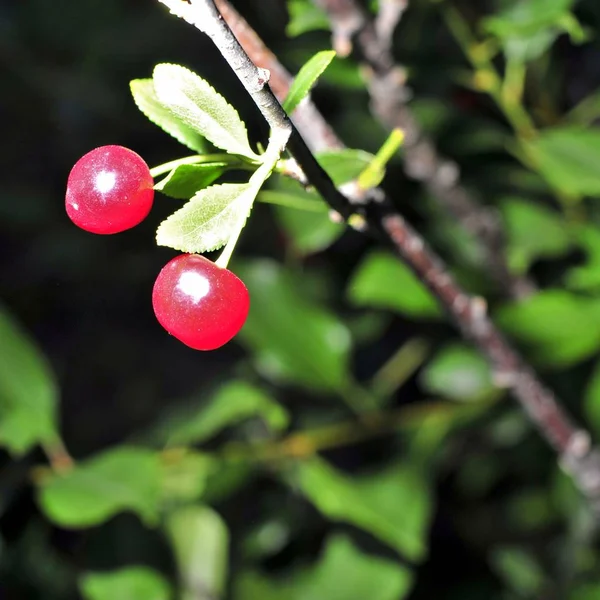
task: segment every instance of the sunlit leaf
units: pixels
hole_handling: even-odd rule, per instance
[[[216,146],[231,153],[253,158],[257,158],[249,143],[246,128],[235,108],[228,103],[218,92],[203,79],[191,71],[178,65],[168,64],[160,64],[155,67],[153,74],[154,86],[159,102],[170,110],[182,121]]]
[[[286,98],[283,103],[284,110],[291,114],[308,94],[317,81],[320,76],[329,65],[336,55],[335,51],[328,50],[319,52],[306,62],[300,70],[291,85]]]
[[[374,158],[374,155],[361,150],[347,149],[342,150],[319,152],[316,156],[319,163],[329,175],[337,186],[355,180],[371,163]]]
[[[191,200],[161,223],[157,231],[157,244],[190,253],[202,253],[222,247],[236,230],[241,220],[247,218],[258,191],[256,187],[250,184],[235,184],[230,183],[211,186],[196,193]]]
[[[206,150],[206,143],[203,138],[194,127],[190,126],[186,121],[178,117],[176,113],[171,110],[160,102],[156,94],[154,87],[154,83],[152,79],[138,79],[130,82],[130,86],[133,97],[136,104],[142,113],[152,122],[171,135],[181,143],[193,150],[202,153]]]

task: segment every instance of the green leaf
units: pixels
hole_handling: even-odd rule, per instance
[[[508,260],[511,268],[520,273],[525,273],[534,261],[540,258],[555,258],[563,255],[570,249],[570,238],[565,223],[558,213],[533,202],[517,198],[507,198],[502,201],[501,209],[506,227]]]
[[[517,0],[508,4],[507,8],[484,20],[483,25],[484,31],[498,38],[502,43],[506,54],[511,58],[521,62],[533,60],[542,55],[550,46],[562,31],[568,31],[575,42],[580,41],[583,35],[582,29],[569,11],[575,0]]]
[[[597,362],[591,375],[588,381],[584,397],[584,410],[592,430],[598,434],[600,431],[600,362]]]
[[[286,28],[286,34],[290,37],[295,37],[307,32],[317,30],[329,30],[329,21],[325,12],[315,5],[309,0],[288,0],[288,8],[290,19]]]
[[[155,67],[153,74],[154,87],[159,101],[176,115],[181,120],[216,146],[231,153],[256,159],[257,155],[252,150],[249,143],[246,128],[235,108],[228,103],[218,92],[203,79],[191,71],[178,65],[168,64],[160,64]]]
[[[333,222],[326,214],[306,211],[278,206],[276,210],[277,217],[294,248],[300,255],[306,255],[322,251],[335,242],[344,232],[346,228],[344,224]]]
[[[521,301],[508,304],[499,310],[496,316],[503,329],[520,341],[531,351],[533,359],[545,365],[560,367],[565,367],[578,362],[594,354],[600,347],[600,306],[596,299],[578,296],[562,290],[548,289]]]
[[[180,165],[154,186],[154,189],[163,193],[168,196],[179,199],[189,199],[194,196],[197,192],[209,186],[224,173],[228,167],[228,163],[221,161],[204,163]]]
[[[233,381],[220,388],[207,405],[190,409],[165,422],[158,437],[171,445],[195,444],[205,442],[226,427],[234,425],[253,417],[259,417],[264,420],[272,431],[281,431],[287,427],[289,420],[289,416],[284,408],[262,390],[243,381]]]
[[[292,382],[314,390],[327,392],[345,390],[350,380],[349,369],[349,354],[351,343],[349,332],[342,322],[318,305],[310,301],[305,292],[290,272],[286,271],[275,262],[264,260],[238,266],[237,272],[249,289],[252,300],[248,320],[239,335],[243,344],[249,347],[260,371],[269,378]]]
[[[347,295],[350,301],[358,306],[385,309],[390,309],[407,316],[425,318],[438,317],[442,314],[437,303],[427,289],[401,260],[388,253],[376,251],[368,255],[361,263],[353,275],[347,290]]]
[[[595,582],[591,582],[579,584],[574,590],[572,590],[568,597],[568,600],[595,600],[600,597],[600,581],[596,580]]]
[[[34,342],[17,324],[6,310],[0,304],[0,444],[16,455],[27,451],[38,442],[53,442],[57,435],[56,412],[59,394],[57,384],[48,362]]]
[[[317,457],[298,463],[291,482],[315,505],[319,511],[332,520],[346,522],[367,531],[375,537],[391,546],[404,556],[412,560],[421,560],[425,557],[427,530],[431,512],[430,491],[422,475],[410,466],[396,465],[383,472],[353,480]]]
[[[581,224],[573,233],[573,238],[586,255],[586,259],[584,265],[573,267],[566,274],[565,280],[568,287],[575,290],[596,291],[600,290],[600,229],[595,225]]]
[[[342,150],[321,152],[316,155],[318,162],[330,176],[336,186],[355,180],[371,163],[375,157],[373,154],[361,150],[347,149]]]
[[[171,600],[172,592],[168,583],[163,577],[153,570],[146,567],[138,566],[129,567],[114,571],[101,573],[88,573],[82,576],[79,581],[79,589],[85,600]]]
[[[600,173],[598,169],[600,162],[600,131],[595,129],[584,129],[573,126],[568,127],[548,129],[540,132],[539,136],[525,145],[528,154],[536,167],[541,174],[551,185],[565,193],[576,196],[581,195],[600,196]]]
[[[173,548],[183,589],[182,600],[193,600],[197,598],[218,598],[222,596],[227,580],[229,533],[226,525],[218,514],[209,507],[200,505],[192,505],[177,510],[169,514],[166,521],[166,530]]]
[[[148,119],[187,147],[200,153],[206,152],[206,144],[203,138],[194,127],[191,126],[158,100],[152,79],[138,79],[130,82],[130,87],[135,103],[140,110]]]
[[[322,51],[317,53],[303,65],[294,80],[283,103],[284,110],[289,114],[293,113],[300,103],[306,97],[321,75],[324,72],[336,55],[335,51],[330,50],[328,51]]]
[[[157,244],[190,253],[202,253],[218,249],[226,243],[239,226],[240,220],[248,216],[258,192],[257,187],[249,183],[241,184],[226,183],[212,186],[196,193],[190,201],[160,224],[156,238]]]
[[[161,500],[164,505],[180,504],[184,502],[196,501],[203,496],[211,478],[222,466],[213,457],[185,448],[177,448],[163,452],[161,464],[162,468],[161,489]]]
[[[102,523],[121,511],[130,510],[136,513],[147,523],[153,524],[157,521],[160,497],[160,484],[162,475],[159,457],[155,452],[141,448],[119,447],[77,464],[73,469],[61,474],[55,473],[42,481],[38,493],[39,502],[46,515],[54,522],[64,527],[75,528],[92,526]]]
[[[494,388],[492,381],[489,365],[482,356],[471,348],[460,344],[454,344],[446,347],[438,352],[427,365],[420,374],[420,380],[425,390],[430,393],[461,401],[472,401],[481,399],[489,394]]]
[[[531,554],[517,547],[503,547],[497,548],[492,552],[490,563],[491,562],[493,568],[504,581],[507,587],[514,592],[518,594],[518,597],[525,598],[539,597],[546,581],[546,577],[540,565]]]
[[[310,600],[314,599],[343,600],[401,600],[407,596],[412,586],[413,576],[409,569],[391,560],[367,555],[357,549],[346,536],[337,535],[330,537],[318,562],[313,566],[298,571],[280,582],[253,572],[244,573],[235,583],[234,594],[235,600]]]

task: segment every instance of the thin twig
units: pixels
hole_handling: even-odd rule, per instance
[[[541,383],[532,370],[509,344],[487,315],[486,304],[482,298],[468,296],[456,283],[440,260],[406,221],[398,214],[382,190],[376,190],[376,194],[362,198],[365,204],[358,205],[356,199],[342,195],[313,157],[293,125],[293,132],[289,149],[309,180],[333,209],[346,217],[359,211],[363,216],[366,230],[380,237],[398,253],[431,291],[458,326],[465,338],[470,339],[489,360],[498,386],[510,390],[542,435],[557,452],[562,466],[570,475],[596,512],[600,515],[600,452],[592,447],[589,433],[575,426],[552,392]],[[287,122],[287,117],[268,86],[260,83],[262,71],[256,68],[217,10],[213,0],[192,0],[191,5],[181,0],[159,0],[170,7],[176,5],[176,13],[186,13],[186,20],[202,23],[202,31],[209,29],[211,37],[224,58],[235,67],[235,73],[255,79],[242,82],[269,123],[279,124]],[[212,21],[209,27],[205,24],[208,18]]]
[[[392,53],[392,39],[393,29],[406,7],[406,0],[388,0],[382,3],[377,20],[373,20],[357,0],[312,0],[325,11],[331,22],[333,47],[346,55],[352,50],[352,41],[355,37],[366,68],[368,88],[373,114],[388,130],[401,129],[405,135],[403,150],[405,172],[409,177],[421,181],[429,192],[449,214],[479,241],[482,259],[502,291],[514,298],[522,298],[535,292],[535,285],[528,278],[511,273],[506,262],[502,227],[497,214],[476,201],[461,183],[459,168],[456,163],[440,156],[431,140],[423,131],[407,103],[411,95],[406,85],[406,70],[395,63]]]

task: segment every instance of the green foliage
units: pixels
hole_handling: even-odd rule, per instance
[[[283,103],[284,110],[291,114],[301,102],[310,92],[311,88],[315,85],[318,79],[327,68],[336,55],[335,51],[321,51],[313,56],[302,68],[297,75],[292,84],[286,98]]]
[[[240,223],[246,221],[259,189],[249,183],[243,184],[226,183],[209,187],[198,192],[180,209],[167,218],[158,228],[156,239],[158,245],[165,246],[188,253],[201,253],[215,250],[225,245],[238,228]]]
[[[258,158],[249,145],[246,128],[237,111],[211,86],[196,74],[181,66],[170,64],[162,64],[155,67],[152,79],[156,96],[161,104],[166,107],[191,129],[197,132],[214,145],[228,152],[252,159]]]
[[[423,475],[410,466],[398,465],[383,472],[355,480],[350,479],[321,459],[314,458],[297,463],[291,474],[291,483],[299,487],[303,494],[328,518],[352,524],[367,531],[396,550],[402,555],[413,560],[422,560],[426,553],[426,530],[431,509],[430,493]]]
[[[249,572],[242,575],[236,585],[234,596],[235,600],[250,600],[257,598],[268,600],[300,600],[314,598],[328,598],[332,600],[361,600],[368,597],[373,600],[401,600],[407,596],[412,585],[413,577],[408,569],[390,560],[367,555],[359,551],[349,539],[340,535],[336,535],[329,538],[318,563],[312,567],[302,569],[295,573],[290,581],[275,582],[256,572]]]
[[[130,82],[130,87],[135,103],[148,119],[171,135],[181,143],[191,149],[201,153],[206,150],[206,144],[202,136],[195,128],[159,100],[155,90],[153,79],[138,79]]]
[[[259,417],[275,432],[285,429],[288,425],[289,417],[284,408],[262,390],[243,381],[233,381],[224,385],[214,394],[209,403],[197,411],[191,412],[188,408],[162,424],[156,437],[171,445],[181,445],[205,442],[225,428],[239,423],[253,417]]]
[[[288,0],[288,7],[290,18],[286,28],[287,35],[291,37],[295,37],[307,32],[322,29],[329,30],[329,22],[326,14],[309,0]]]
[[[590,129],[585,129],[577,127],[564,127],[545,130],[534,140],[527,142],[526,149],[534,165],[548,182],[563,193],[576,196],[585,195],[596,197],[600,196],[600,176],[597,167],[600,156],[600,132]]]
[[[173,547],[177,563],[179,575],[183,590],[182,600],[194,600],[200,592],[203,597],[220,597],[225,589],[228,565],[229,533],[226,525],[218,514],[208,507],[200,505],[191,505],[172,512],[167,519],[166,530]]]
[[[345,149],[344,150],[328,151],[321,152],[316,155],[317,160],[329,175],[335,184],[338,186],[356,179],[371,163],[374,157],[372,154],[361,150]]]
[[[421,373],[421,381],[424,389],[430,393],[461,401],[468,401],[477,400],[488,395],[493,390],[493,386],[489,366],[483,357],[472,348],[457,344],[453,344],[442,349],[436,354]]]
[[[596,299],[574,295],[562,290],[547,289],[523,301],[506,305],[497,312],[498,321],[506,331],[527,346],[533,358],[544,365],[565,367],[580,361],[594,354],[600,347],[600,306]]]
[[[292,276],[276,263],[267,260],[248,263],[238,266],[236,271],[246,284],[253,300],[248,319],[239,336],[243,344],[251,350],[256,367],[265,376],[275,381],[295,383],[309,389],[322,392],[339,392],[347,389],[349,378],[349,355],[351,344],[350,334],[344,324],[332,314],[313,301],[304,293]]]
[[[223,174],[229,165],[226,161],[215,161],[196,164],[183,164],[174,169],[164,178],[159,183],[155,185],[155,189],[169,196],[179,199],[189,199],[199,191],[207,187],[211,184]]]
[[[570,236],[566,225],[558,213],[540,205],[524,199],[514,198],[507,198],[502,201],[501,208],[506,226],[507,244],[507,258],[512,269],[519,273],[525,273],[536,259],[547,258],[557,258],[566,253],[570,248]]]
[[[161,470],[160,459],[156,452],[139,448],[121,446],[80,463],[66,473],[56,473],[47,476],[41,481],[38,500],[46,515],[54,522],[64,527],[72,528],[87,527],[102,523],[122,510],[133,510],[147,523],[156,525],[159,513]]]
[[[390,309],[407,316],[421,318],[438,318],[441,314],[437,303],[426,288],[403,262],[391,255],[380,251],[376,251],[367,256],[362,262],[353,276],[347,291],[348,298],[354,305],[383,309]]]
[[[54,375],[44,355],[4,308],[0,305],[0,444],[15,454],[22,454],[38,443],[53,443],[57,437],[56,422],[56,408],[58,400],[58,390]]]
[[[536,59],[546,52],[561,32],[568,31],[576,41],[582,41],[584,34],[570,11],[575,0],[511,0],[505,9],[483,21],[484,30],[499,39],[507,56],[518,61],[528,61]]]
[[[173,597],[170,587],[164,578],[154,571],[145,567],[127,567],[117,571],[98,573],[88,573],[82,576],[79,582],[80,590],[85,600],[169,600]]]

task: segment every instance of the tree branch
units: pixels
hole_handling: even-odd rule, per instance
[[[389,130],[399,128],[405,133],[405,140],[403,145],[405,173],[411,178],[421,181],[429,192],[449,214],[479,241],[483,260],[497,284],[513,298],[521,298],[535,292],[535,285],[526,277],[512,275],[505,260],[503,231],[497,214],[478,203],[460,182],[459,168],[456,163],[440,156],[431,140],[425,135],[407,104],[411,94],[406,85],[406,73],[404,68],[394,63],[392,52],[392,41],[393,29],[406,7],[408,0],[387,0],[381,4],[378,18],[374,21],[357,0],[313,0],[315,4],[323,8],[330,18],[334,48],[343,54],[349,54],[352,48],[352,41],[355,37],[366,68],[368,89],[374,116]]]
[[[398,253],[431,291],[445,310],[453,319],[465,337],[471,340],[490,362],[497,385],[510,391],[548,442],[559,453],[560,463],[589,501],[596,513],[600,515],[600,452],[592,447],[589,433],[575,426],[552,392],[542,384],[531,369],[508,343],[487,315],[486,304],[484,299],[467,295],[453,279],[441,261],[395,209],[382,190],[363,198],[349,198],[340,193],[313,157],[296,128],[292,125],[293,131],[289,149],[309,180],[334,210],[347,217],[358,212],[364,216],[367,230],[381,238]],[[200,23],[199,28],[209,34],[219,50],[238,75],[251,78],[242,82],[269,122],[276,125],[290,122],[267,84],[260,85],[261,71],[255,67],[217,10],[213,0],[192,0],[190,5],[183,0],[159,0],[191,23]],[[248,29],[240,38],[248,41]],[[218,0],[221,7],[226,0]],[[358,200],[365,203],[358,207]],[[253,32],[250,38],[258,37]]]

